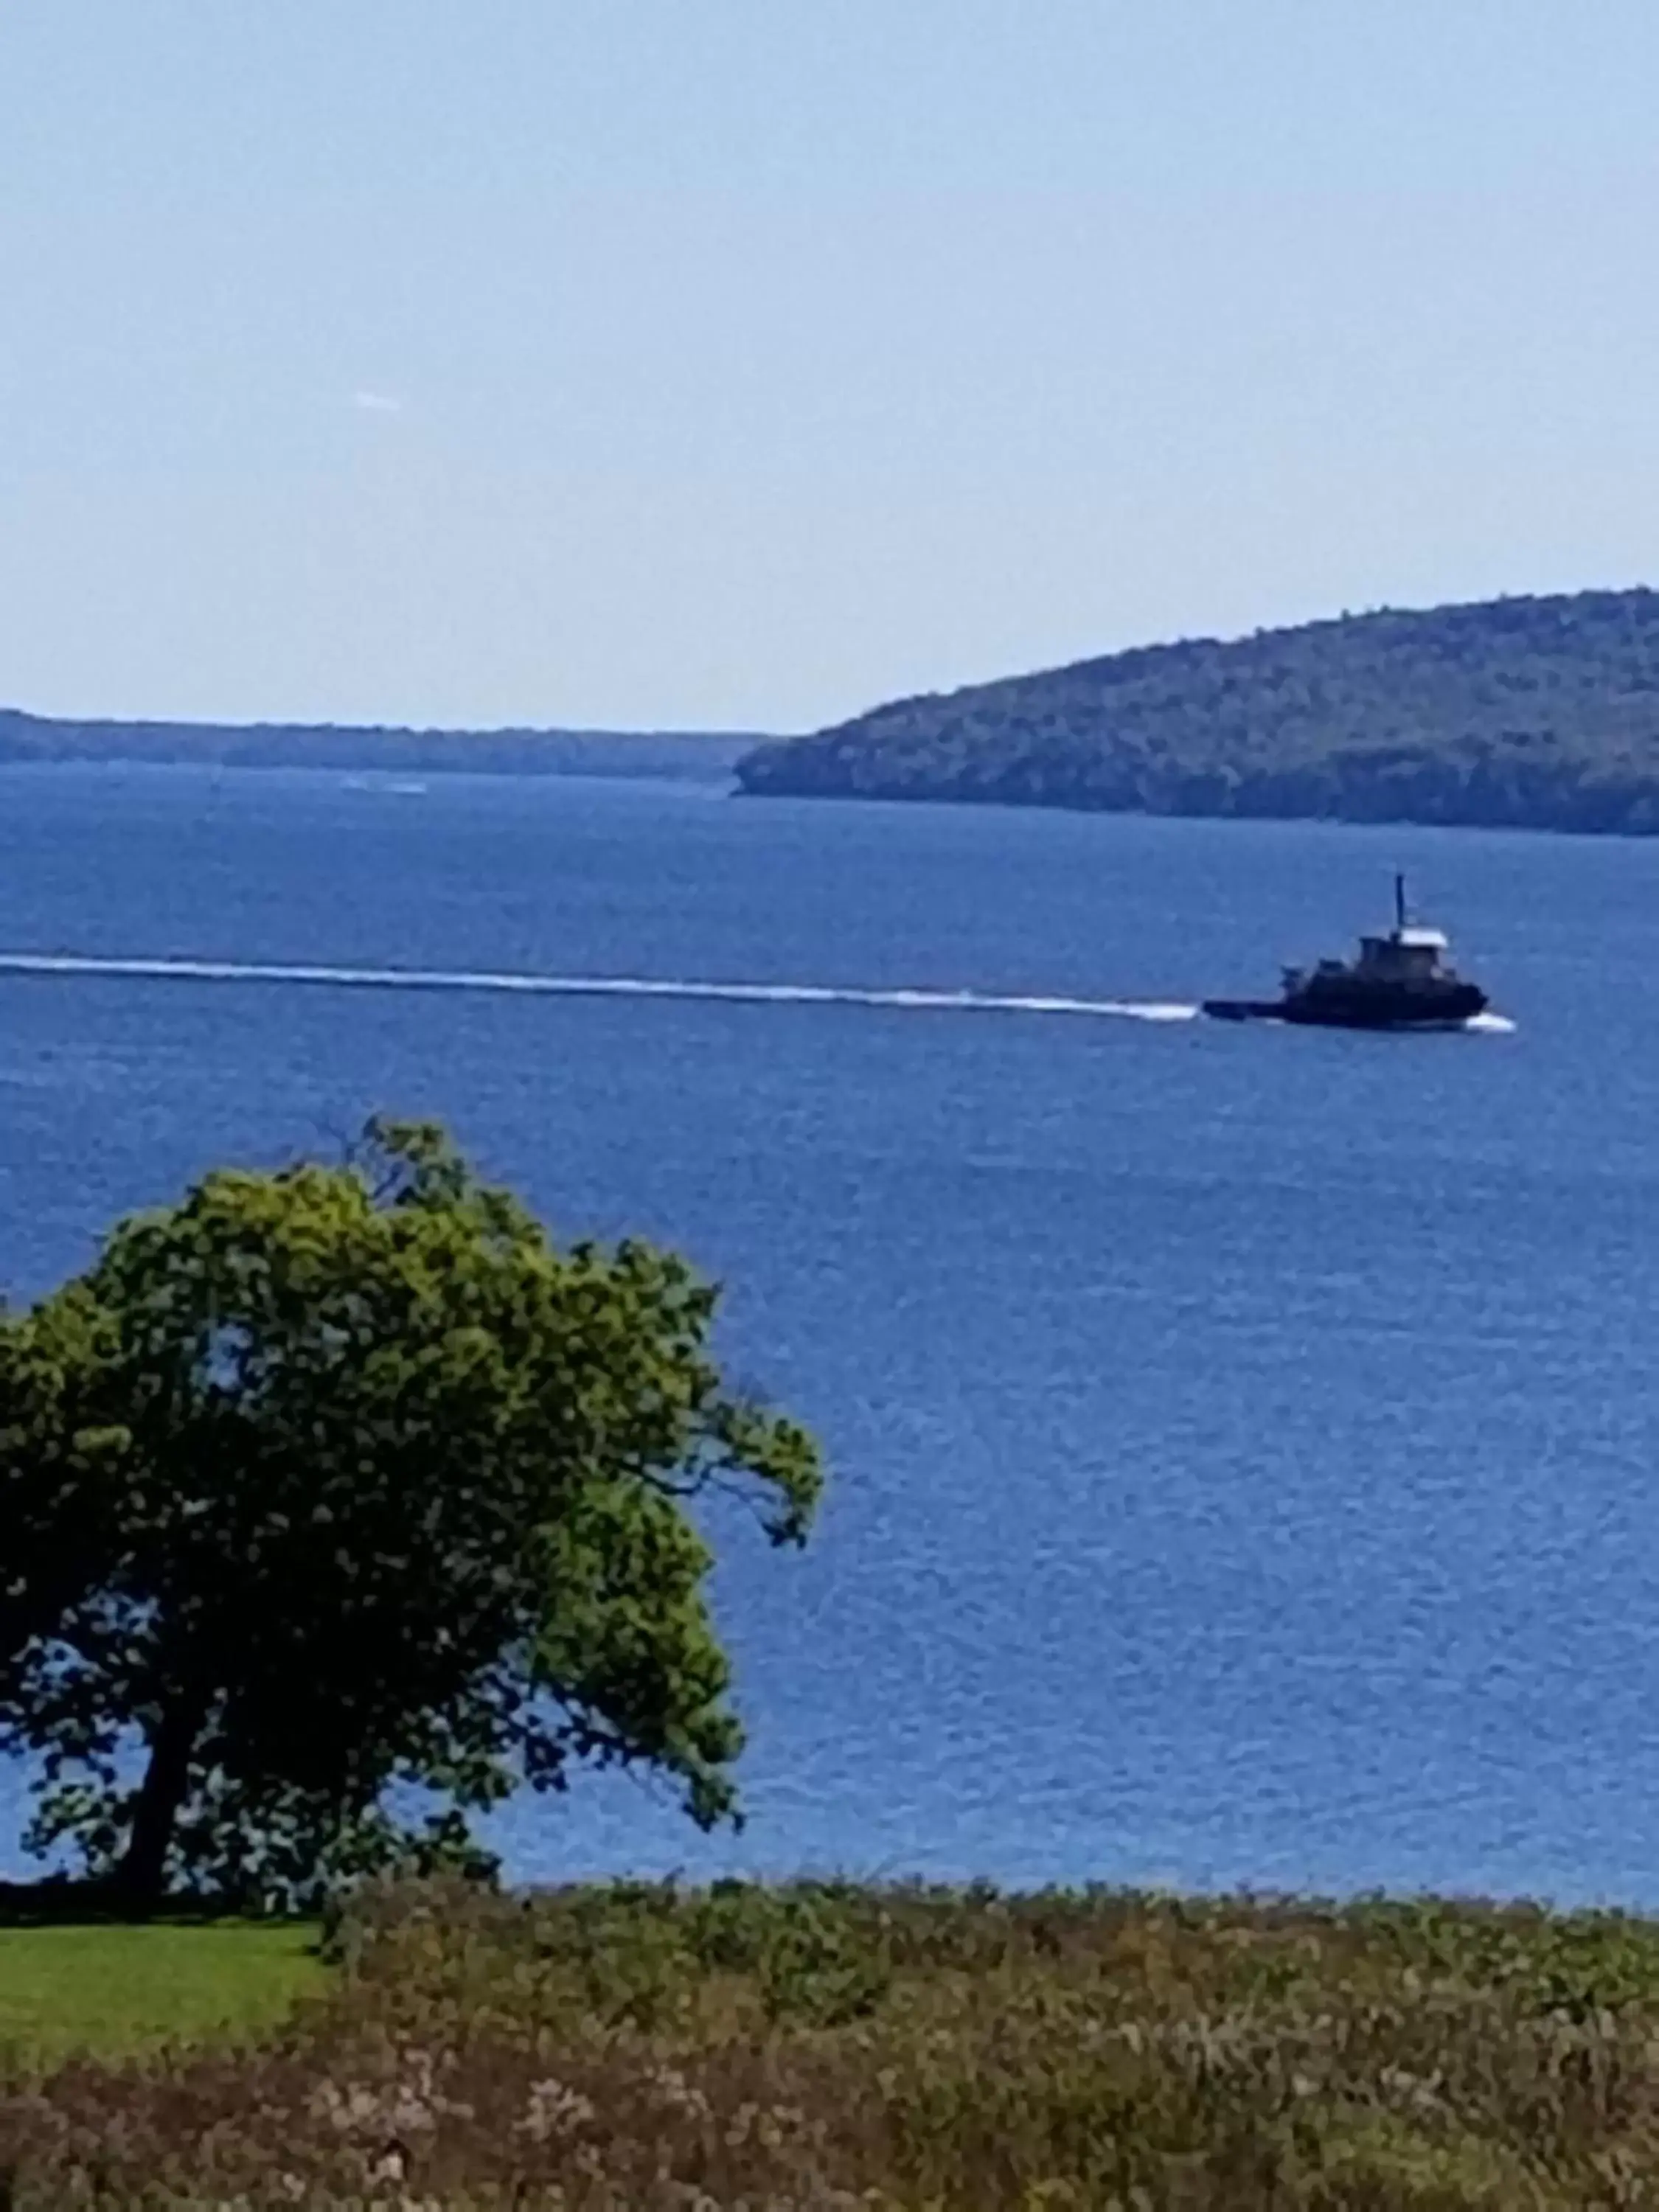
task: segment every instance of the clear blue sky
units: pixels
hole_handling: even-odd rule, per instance
[[[1659,560],[1659,6],[1644,0],[10,0],[0,29],[0,700],[54,712],[797,728],[876,701],[1182,633],[1235,631],[1342,609],[1655,578]]]

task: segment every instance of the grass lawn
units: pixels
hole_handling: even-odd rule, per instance
[[[161,2044],[257,2031],[276,2022],[298,1997],[324,1984],[328,1971],[310,1954],[316,1930],[305,1924],[260,1925],[227,1923],[203,1925],[100,1925],[0,1929],[0,2058],[20,2054],[27,2064],[49,2063],[81,2049],[115,2057]]]

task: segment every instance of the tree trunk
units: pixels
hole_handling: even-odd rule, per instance
[[[149,1911],[161,1903],[167,1859],[178,1816],[188,1789],[191,1758],[204,1714],[200,1703],[179,1697],[164,1710],[158,1729],[151,1740],[149,1761],[137,1796],[128,1844],[114,1875],[114,1887],[129,1910]]]

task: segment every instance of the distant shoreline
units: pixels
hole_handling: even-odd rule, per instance
[[[769,781],[764,787],[745,775],[741,763],[734,772],[733,796],[743,799],[789,799],[889,806],[927,805],[1163,821],[1234,824],[1322,825],[1334,828],[1522,833],[1547,836],[1577,836],[1646,842],[1659,836],[1659,796],[1644,788],[1603,804],[1564,805],[1558,815],[1502,807],[1413,811],[1367,793],[1345,805],[1319,800],[1304,804],[1245,793],[1228,802],[1165,803],[984,790],[870,787],[851,790]]]
[[[210,766],[239,769],[318,769],[405,775],[489,774],[526,775],[590,775],[708,781],[729,777],[739,759],[760,741],[753,733],[507,728],[476,732],[365,726],[275,724],[225,725],[56,719],[0,709],[0,767],[95,765]]]

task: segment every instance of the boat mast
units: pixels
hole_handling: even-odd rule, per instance
[[[1403,931],[1407,925],[1407,911],[1405,890],[1405,878],[1403,872],[1396,872],[1395,878],[1396,925],[1397,931]]]

